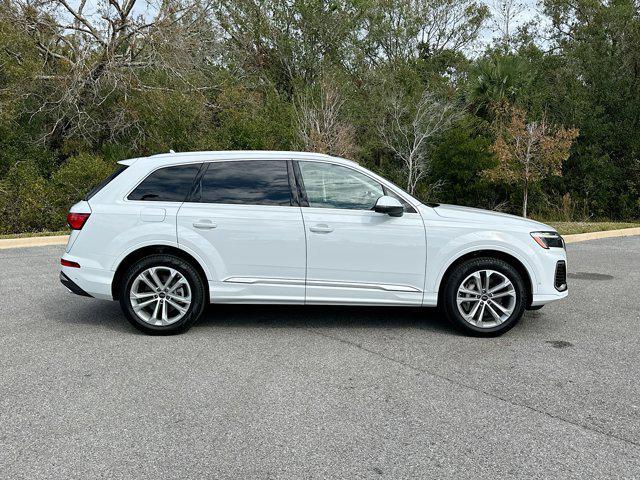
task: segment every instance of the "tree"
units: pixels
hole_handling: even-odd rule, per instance
[[[492,12],[492,20],[495,29],[501,36],[500,42],[507,49],[511,46],[513,31],[518,21],[518,17],[526,11],[526,5],[522,2],[518,0],[494,0],[491,8]]]
[[[298,95],[296,99],[296,123],[298,136],[303,150],[324,153],[349,158],[353,156],[356,150],[353,126],[346,122],[342,117],[344,102],[336,86],[329,80],[325,80],[321,84],[316,95],[312,92],[306,94]]]
[[[8,10],[16,27],[31,37],[45,67],[37,78],[38,84],[30,93],[32,107],[29,118],[42,118],[46,129],[41,138],[54,148],[59,148],[65,139],[72,137],[87,141],[107,138],[132,129],[136,117],[118,102],[125,102],[129,95],[158,89],[187,91],[212,88],[204,81],[203,68],[208,63],[203,57],[212,58],[212,51],[204,51],[210,29],[206,22],[206,5],[199,2],[171,2],[159,0],[100,0],[96,2],[57,0],[16,0],[17,7]]]
[[[425,56],[437,55],[446,50],[457,51],[472,47],[489,16],[488,7],[481,2],[473,0],[380,0],[371,2],[363,14],[362,30],[366,33],[362,41],[365,55],[370,64],[376,65],[388,61],[408,62],[416,58],[421,53]]]
[[[578,136],[578,130],[574,128],[569,129],[552,127],[544,118],[540,121],[526,121],[526,112],[519,108],[507,105],[500,107],[496,139],[493,145],[493,150],[499,162],[498,166],[485,172],[486,176],[493,181],[503,181],[507,183],[521,183],[523,188],[523,195],[522,216],[527,217],[528,194],[531,184],[549,175],[562,175],[562,164],[568,157],[573,140]]]
[[[385,147],[389,149],[402,162],[406,179],[406,191],[413,195],[419,182],[430,170],[429,151],[433,139],[448,129],[456,121],[462,117],[463,111],[454,103],[440,97],[425,89],[418,101],[398,95],[393,96],[386,107],[386,111],[378,130],[381,139]]]
[[[580,135],[572,154],[565,166],[563,186],[577,201],[586,203],[592,216],[603,218],[640,218],[640,94],[640,6],[637,0],[604,1],[600,0],[543,0],[544,11],[550,21],[550,54],[546,56],[547,63],[560,63],[559,67],[549,71],[546,78],[550,94],[546,99],[550,113],[562,123],[575,125],[580,128]]]
[[[524,59],[519,56],[507,54],[509,55],[493,55],[487,58],[481,58],[470,72],[470,78],[466,85],[469,101],[475,114],[489,120],[495,112],[493,107],[503,102],[514,103],[526,92],[534,77],[530,67]]]

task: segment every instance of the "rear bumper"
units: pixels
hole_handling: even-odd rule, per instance
[[[65,274],[64,272],[60,272],[60,281],[69,291],[73,293],[81,296],[92,297],[91,295],[86,292],[69,278]]]
[[[61,282],[74,293],[78,293],[68,285],[72,284],[78,289],[84,292],[89,296],[99,299],[113,300],[112,291],[111,287],[113,279],[114,272],[107,270],[85,267],[82,259],[65,254],[63,258],[80,263],[83,267],[77,268],[61,266]],[[65,283],[62,279],[63,274],[69,282]]]

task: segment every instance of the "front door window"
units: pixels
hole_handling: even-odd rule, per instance
[[[384,195],[384,191],[382,185],[368,177],[352,169],[338,165],[315,162],[299,162],[305,190],[310,207],[361,210],[372,210],[378,198]]]

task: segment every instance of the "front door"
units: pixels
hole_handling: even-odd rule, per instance
[[[402,217],[394,217],[372,211],[378,198],[386,193],[384,187],[375,180],[356,170],[348,167],[324,162],[298,161],[302,193],[309,205],[302,208],[307,244],[306,303],[379,304],[419,305],[422,301],[426,256],[425,230],[421,216],[409,205]]]
[[[178,214],[178,242],[183,246],[198,253],[206,262],[211,272],[210,286],[211,302],[276,303],[303,303],[305,287],[305,239],[301,211],[290,185],[291,167],[286,160],[236,160],[212,162],[205,166],[207,170],[197,179],[195,193],[181,208]]]

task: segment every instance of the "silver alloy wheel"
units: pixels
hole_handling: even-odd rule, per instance
[[[466,277],[459,286],[456,299],[458,310],[467,323],[480,328],[492,328],[505,322],[511,315],[516,306],[517,294],[511,281],[502,273],[492,270],[479,270]]]
[[[130,301],[134,311],[139,318],[150,325],[159,326],[165,326],[175,323],[185,316],[191,303],[191,288],[185,277],[175,269],[163,265],[146,269],[137,276],[132,284],[130,292]]]

